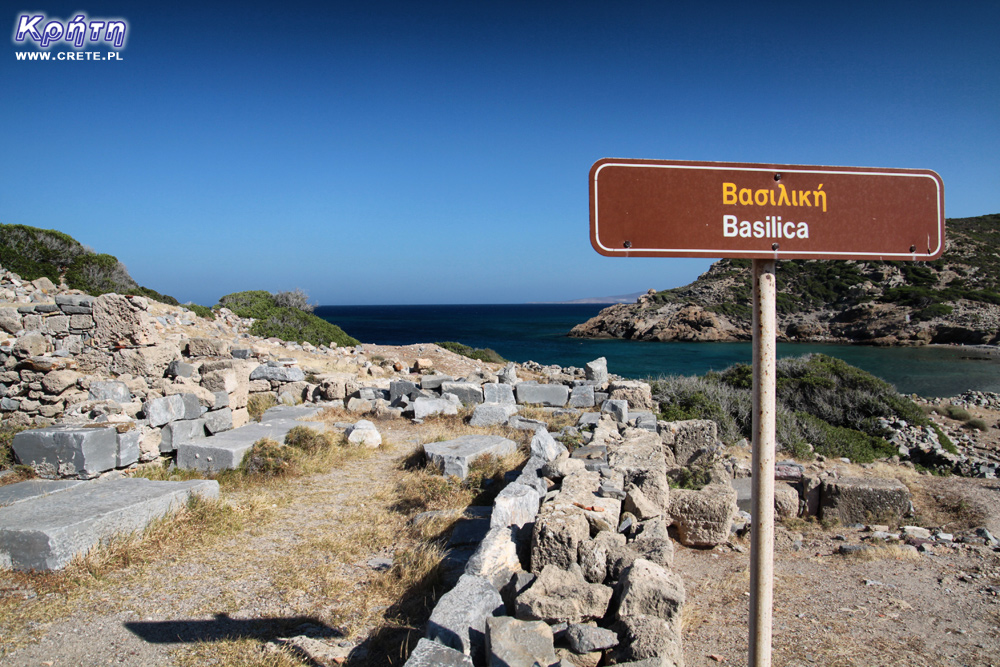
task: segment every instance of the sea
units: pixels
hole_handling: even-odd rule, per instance
[[[657,342],[579,339],[566,336],[572,327],[597,314],[605,305],[585,304],[319,306],[315,313],[364,343],[395,345],[456,341],[475,348],[491,348],[508,360],[579,367],[598,357],[607,357],[609,372],[631,378],[653,378],[669,375],[701,375],[711,370],[720,371],[736,363],[752,363],[751,343],[710,342]],[[901,347],[896,348],[804,343],[778,343],[778,358],[820,353],[839,358],[893,384],[900,393],[932,397],[951,397],[968,390],[1000,392],[1000,356],[958,346]]]

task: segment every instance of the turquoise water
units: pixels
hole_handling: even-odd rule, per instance
[[[751,343],[665,343],[567,338],[569,329],[601,311],[601,305],[524,304],[512,305],[341,306],[323,306],[316,309],[316,314],[342,327],[346,332],[365,343],[400,345],[454,340],[471,346],[492,348],[507,359],[579,367],[596,357],[606,356],[610,372],[638,378],[663,375],[699,375],[711,370],[721,370],[735,363],[751,363]],[[862,346],[779,343],[779,358],[817,352],[837,357],[891,382],[899,391],[931,397],[953,396],[969,389],[1000,392],[1000,357],[980,361],[961,348],[875,348]]]

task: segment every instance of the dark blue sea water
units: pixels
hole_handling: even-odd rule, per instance
[[[334,306],[319,306],[314,313],[342,327],[349,334],[365,343],[400,345],[454,340],[473,347],[492,348],[507,359],[579,367],[596,357],[606,356],[610,372],[637,378],[664,375],[699,375],[711,370],[721,370],[735,363],[751,363],[751,343],[667,343],[567,338],[566,334],[573,326],[599,313],[601,305],[524,304],[516,305]],[[841,345],[795,344],[778,344],[778,355],[784,357],[818,352],[843,359],[894,384],[899,391],[931,397],[952,396],[969,389],[1000,391],[1000,359],[982,360],[960,348],[881,348]]]

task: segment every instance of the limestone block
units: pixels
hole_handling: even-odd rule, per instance
[[[180,357],[180,349],[173,343],[164,343],[151,346],[116,350],[112,356],[111,370],[119,375],[128,374],[139,376],[156,377],[163,377],[171,361]]]
[[[44,478],[75,477],[86,479],[91,478],[116,467],[117,438],[115,429],[109,426],[93,428],[69,425],[61,425],[23,431],[14,435],[12,446],[15,456],[22,465],[31,466],[39,476]]]
[[[516,385],[517,402],[521,404],[540,405],[547,407],[563,407],[567,405],[569,398],[569,388],[560,384],[539,384],[523,382]]]
[[[531,487],[515,482],[506,486],[498,495],[494,502],[494,507],[491,516],[491,527],[523,526],[528,523],[534,521],[539,509],[539,498],[537,492]]]
[[[56,370],[47,374],[42,380],[42,386],[46,392],[57,395],[62,393],[66,389],[74,386],[81,375],[74,370]]]
[[[576,408],[590,408],[595,406],[595,394],[593,385],[588,384],[586,385],[578,385],[572,389],[569,400],[569,407]]]
[[[181,395],[177,394],[149,400],[144,403],[143,410],[150,425],[154,427],[162,426],[170,422],[177,420],[181,420],[185,418],[185,401]]]
[[[99,296],[94,300],[92,311],[96,326],[92,341],[97,347],[112,348],[122,345],[141,346],[160,344],[160,336],[147,311],[147,302],[140,297],[129,297],[111,293]]]
[[[711,484],[698,491],[681,489],[674,489],[671,493],[669,513],[677,528],[680,541],[687,546],[714,546],[728,541],[733,514],[736,510],[736,491],[728,484]]]
[[[466,435],[449,441],[423,444],[426,457],[430,463],[439,467],[445,475],[453,475],[463,479],[468,475],[469,465],[477,459],[487,454],[499,457],[514,453],[518,447],[515,442],[501,436],[485,435]]]
[[[545,428],[539,428],[535,433],[530,444],[530,455],[538,457],[547,462],[555,460],[564,454],[569,453],[565,445],[555,440]]]
[[[570,571],[564,570],[553,564],[545,567],[531,586],[516,598],[516,617],[525,620],[542,620],[548,623],[577,623],[587,620],[602,618],[607,611],[613,592],[611,588],[602,585],[587,582],[578,567]]]
[[[502,666],[523,665],[551,665],[557,662],[554,646],[554,639],[551,627],[543,621],[524,621],[505,616],[487,618],[487,651],[490,665]]]
[[[670,446],[674,453],[677,465],[687,466],[694,462],[705,450],[715,446],[717,439],[717,426],[715,422],[710,420],[685,420],[674,422],[664,422],[660,434],[664,443]]]
[[[405,663],[403,667],[473,667],[473,662],[468,655],[437,642],[421,638]]]
[[[493,526],[481,541],[465,567],[465,573],[485,578],[498,590],[502,590],[521,569],[517,551],[517,545],[514,538],[514,529],[509,526]]]
[[[427,623],[427,639],[434,640],[472,657],[475,663],[480,664],[484,661],[486,649],[485,635],[487,619],[503,612],[503,602],[499,593],[485,578],[463,574],[454,588],[443,595],[435,606]]]
[[[483,390],[479,385],[468,382],[443,382],[441,385],[442,394],[449,393],[456,395],[463,405],[476,405],[484,402],[484,397]]]
[[[885,478],[868,478],[842,477],[836,480],[828,479],[823,481],[821,489],[821,518],[826,519],[837,519],[843,524],[864,523],[895,524],[908,514],[911,500],[907,487],[897,480]]]
[[[656,408],[655,402],[652,397],[651,388],[649,384],[644,382],[633,380],[620,380],[612,382],[609,386],[610,400],[626,400],[632,410],[652,410]]]
[[[124,382],[116,381],[92,381],[89,386],[89,396],[90,400],[111,400],[120,403],[126,403],[132,401],[132,395],[127,386]]]
[[[188,356],[193,357],[221,357],[230,356],[231,346],[229,341],[221,338],[212,338],[196,337],[189,340],[185,350]]]
[[[296,382],[305,380],[305,373],[299,367],[288,367],[281,365],[276,366],[266,365],[261,365],[252,371],[249,377],[250,380],[263,380],[283,382]]]
[[[639,558],[623,572],[616,588],[616,597],[620,603],[617,612],[618,619],[630,616],[645,615],[657,617],[669,622],[679,618],[685,599],[685,592],[682,580],[678,575],[648,560]]]
[[[194,439],[206,437],[204,419],[172,421],[162,427],[159,449],[160,453],[168,453],[176,451],[178,444],[182,442],[187,442]]]
[[[485,383],[482,387],[485,403],[496,403],[512,405],[516,404],[513,388],[510,384],[498,383]]]
[[[513,415],[517,412],[518,408],[516,405],[488,402],[477,405],[474,410],[469,422],[469,426],[480,427],[491,426],[505,424],[509,419]]]
[[[608,382],[607,360],[603,356],[593,361],[589,362],[585,365],[585,375],[586,379],[594,382],[597,386],[601,386]]]

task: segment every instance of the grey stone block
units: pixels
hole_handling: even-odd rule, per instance
[[[196,419],[202,416],[208,410],[200,402],[197,396],[191,393],[180,394],[184,406],[183,419]]]
[[[289,406],[285,405],[271,407],[264,414],[261,419],[261,423],[265,423],[274,421],[293,420],[300,420],[314,416],[324,409],[320,406],[304,405]]]
[[[515,442],[501,436],[489,435],[466,435],[449,441],[432,443],[426,443],[423,447],[429,462],[439,467],[445,475],[453,475],[463,479],[468,475],[469,465],[478,458],[487,454],[499,457],[516,452],[517,446]]]
[[[505,424],[512,415],[516,413],[518,409],[516,405],[496,403],[483,403],[476,406],[469,423],[472,426],[480,427]]]
[[[530,444],[530,454],[531,456],[540,458],[547,462],[554,460],[564,453],[568,453],[567,448],[561,443],[555,440],[545,428],[539,428],[535,432]]]
[[[547,423],[539,420],[529,419],[514,415],[509,419],[507,423],[510,428],[517,430],[535,431],[541,428],[547,428]]]
[[[121,403],[126,403],[132,401],[132,395],[128,388],[123,382],[117,381],[95,381],[90,384],[89,393],[90,400],[112,400]]]
[[[569,388],[560,384],[537,384],[524,382],[516,385],[517,403],[522,404],[540,405],[548,407],[565,407],[569,398]]]
[[[250,375],[250,380],[256,380],[261,379],[270,381],[289,382],[297,382],[305,380],[305,374],[302,369],[295,367],[278,366],[260,365]]]
[[[421,377],[420,387],[424,390],[439,390],[444,382],[450,382],[455,379],[451,376],[440,374],[434,374],[432,375],[425,375]]]
[[[487,383],[482,386],[485,403],[496,403],[513,405],[516,404],[513,387],[509,384],[497,383]]]
[[[450,393],[456,395],[464,405],[474,405],[485,402],[482,388],[478,385],[467,382],[444,382],[441,386],[442,393]]]
[[[84,554],[99,543],[115,536],[141,530],[153,520],[184,504],[192,493],[211,498],[218,497],[218,482],[206,480],[195,480],[183,482],[156,482],[140,478],[121,478],[78,485],[60,492],[0,509],[0,567],[19,570],[56,570],[65,567],[75,556]]]
[[[549,625],[541,621],[524,621],[506,616],[487,618],[487,650],[490,667],[552,665],[558,662],[554,647],[553,631]]]
[[[518,549],[514,536],[516,530],[509,527],[496,527],[490,529],[479,543],[474,553],[467,563],[464,573],[485,578],[498,590],[502,590],[521,569],[518,553]]]
[[[704,451],[714,447],[717,439],[717,426],[715,422],[710,420],[686,420],[674,422],[667,422],[661,429],[661,436],[664,442],[673,448],[677,465],[689,465],[700,457]]]
[[[214,400],[212,410],[218,410],[224,408],[230,407],[229,394],[224,391],[213,392]]]
[[[460,402],[456,400],[452,401],[445,398],[418,398],[413,402],[414,419],[420,419],[437,414],[456,415],[460,406]]]
[[[65,477],[91,478],[116,467],[117,438],[115,429],[111,426],[92,428],[66,425],[22,431],[14,436],[12,446],[18,461],[33,468],[39,476],[48,478]]]
[[[405,663],[403,667],[473,667],[473,662],[468,655],[437,642],[421,638]]]
[[[168,453],[176,451],[178,446],[182,442],[187,442],[192,440],[206,437],[205,432],[205,419],[200,419],[174,421],[162,427],[161,434],[160,453]]]
[[[576,425],[581,428],[594,427],[600,422],[601,413],[595,412],[588,412],[581,414]]]
[[[248,424],[239,428],[223,432],[208,438],[195,439],[177,443],[177,464],[178,468],[215,472],[239,467],[246,453],[256,441],[262,438],[269,438],[283,443],[286,433],[296,426],[305,426],[320,431],[326,430],[326,424],[322,422],[309,422],[286,419],[275,418],[265,422]]]
[[[485,656],[485,636],[487,619],[503,612],[503,602],[499,593],[487,580],[481,577],[463,574],[454,588],[441,597],[431,614],[427,624],[427,639],[434,640],[472,657],[474,663],[483,663]]]
[[[130,466],[138,461],[141,454],[140,446],[141,434],[138,429],[133,428],[123,433],[116,433],[117,442],[116,457],[116,468],[122,468]]]
[[[0,508],[59,492],[64,491],[84,482],[80,480],[49,480],[33,479],[0,487]]]
[[[226,407],[215,411],[206,412],[203,418],[205,429],[211,434],[215,434],[233,429],[233,414],[230,408]]]
[[[195,365],[178,360],[173,360],[168,366],[166,370],[166,377],[182,377],[189,378],[193,376],[196,370]]]
[[[92,308],[95,297],[88,295],[56,295],[54,298],[55,304],[61,308],[64,312],[68,312],[65,307],[76,307],[86,309],[86,312],[90,312]]]
[[[607,400],[603,402],[601,410],[603,414],[609,414],[614,418],[616,422],[624,424],[629,420],[629,408],[627,400]]]
[[[150,400],[145,402],[143,406],[143,410],[150,426],[157,427],[167,424],[173,421],[185,419],[186,407],[184,398],[180,395],[171,395]],[[194,415],[195,418],[200,415]]]
[[[593,385],[579,385],[572,389],[569,400],[569,406],[575,408],[589,408],[595,406],[594,389]]]
[[[233,348],[231,351],[231,357],[238,359],[248,359],[252,357],[252,350],[249,348]]]
[[[835,518],[845,525],[857,523],[897,523],[908,513],[910,504],[910,495],[906,486],[897,480],[885,478],[861,478],[844,477],[834,480],[823,480],[821,490],[821,515],[823,519]]]
[[[413,382],[402,380],[395,380],[390,383],[389,398],[390,401],[394,401],[402,397],[409,397],[413,394],[420,391],[420,388]]]
[[[603,356],[593,361],[589,362],[585,365],[585,377],[589,380],[594,382],[599,385],[605,384],[608,380],[607,360]]]
[[[508,485],[500,492],[495,500],[490,522],[491,528],[514,526],[520,527],[535,520],[539,507],[539,497],[535,489],[529,486],[515,482]]]

